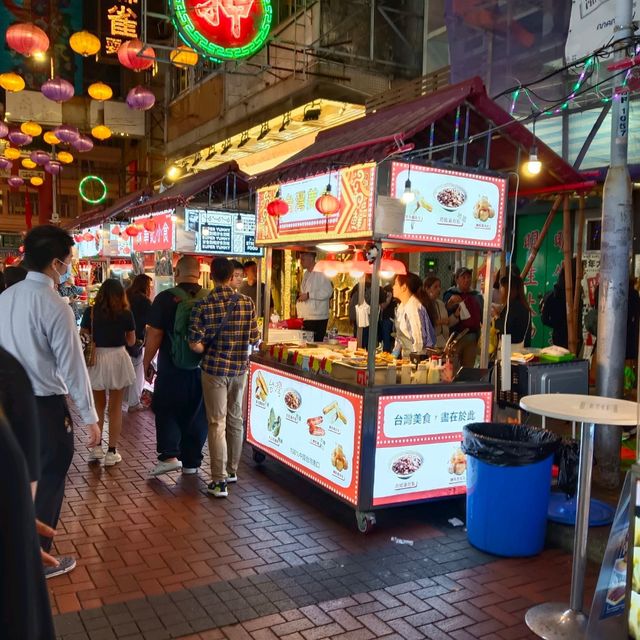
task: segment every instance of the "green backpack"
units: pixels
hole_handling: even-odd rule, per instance
[[[186,291],[180,287],[175,287],[169,290],[174,296],[180,300],[177,306],[174,324],[173,332],[168,333],[171,343],[171,357],[174,364],[177,368],[189,370],[197,369],[200,365],[202,354],[197,354],[190,349],[188,337],[190,316],[194,306],[209,295],[209,290],[202,289],[193,297]]]

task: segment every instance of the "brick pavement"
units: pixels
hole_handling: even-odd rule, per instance
[[[532,603],[568,598],[570,561],[567,555],[551,549],[535,560],[497,560],[468,546],[465,533],[447,526],[447,517],[460,514],[461,500],[379,512],[378,525],[367,537],[357,532],[352,511],[273,462],[257,468],[246,456],[228,500],[216,500],[205,495],[206,472],[197,477],[175,473],[148,481],[147,475],[155,460],[155,436],[151,412],[126,416],[122,446],[123,463],[112,468],[86,464],[88,453],[79,439],[56,542],[57,553],[76,553],[79,568],[48,583],[59,637],[64,640],[127,638],[240,638],[302,640],[388,638],[531,638],[523,623],[524,612]],[[414,546],[390,543],[391,536],[414,540]]]

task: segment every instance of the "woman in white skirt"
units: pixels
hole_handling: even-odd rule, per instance
[[[125,389],[135,381],[135,372],[130,358],[125,347],[135,344],[135,323],[121,283],[115,279],[107,279],[102,285],[96,297],[94,306],[86,309],[81,322],[81,332],[92,337],[96,347],[96,364],[88,369],[101,431],[102,431],[108,402],[109,432],[108,449],[106,457],[101,444],[90,451],[90,461],[104,460],[105,466],[112,466],[122,461],[121,455],[116,450],[122,426],[122,405]]]

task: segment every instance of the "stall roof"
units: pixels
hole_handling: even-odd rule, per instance
[[[247,191],[249,176],[240,170],[236,161],[231,161],[224,164],[196,173],[181,180],[171,187],[161,193],[157,193],[147,200],[130,209],[129,214],[133,216],[146,215],[184,205],[200,193],[221,182],[234,173],[244,187],[243,191]]]
[[[535,178],[522,177],[523,186],[544,188],[584,182],[582,176],[519,122],[515,120],[488,96],[480,78],[476,77],[414,100],[384,108],[343,125],[320,132],[314,143],[279,166],[256,177],[256,187],[298,179],[308,175],[325,172],[333,166],[349,165],[367,162],[380,162],[393,153],[406,150],[406,145],[411,145],[417,150],[430,148],[430,125],[434,124],[434,151],[431,160],[435,162],[462,164],[473,167],[484,167],[488,142],[490,138],[489,169],[503,172],[517,170],[519,162],[524,162],[535,141],[544,170]],[[463,143],[455,149],[449,145],[454,139],[456,127],[460,133],[460,141],[464,138],[467,114],[465,107],[469,108],[469,137],[473,137],[466,150],[466,159],[463,163]]]

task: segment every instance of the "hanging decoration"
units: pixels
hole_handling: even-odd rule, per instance
[[[155,231],[157,226],[155,220],[152,219],[154,218],[150,218],[146,220],[145,220],[143,224],[144,230],[145,230],[151,233]]]
[[[105,101],[110,99],[113,95],[113,91],[109,86],[102,82],[97,82],[92,84],[88,88],[88,93],[91,98],[97,101]]]
[[[102,125],[98,125],[93,127],[91,131],[92,136],[97,139],[102,141],[107,139],[111,137],[112,133],[109,127]]]
[[[118,58],[121,64],[127,68],[137,72],[145,70],[150,68],[154,65],[156,57],[155,51],[150,47],[145,47],[141,40],[135,39],[124,41],[119,47],[117,53]]]
[[[34,161],[29,158],[26,158],[22,159],[21,164],[25,169],[30,169],[28,170],[34,169],[38,166]]]
[[[6,158],[2,157],[0,157],[0,170],[5,170],[10,172],[13,166],[12,162]]]
[[[24,181],[21,177],[17,176],[12,176],[10,177],[9,177],[7,183],[8,181],[9,186],[14,187],[12,188],[17,188],[23,185]]]
[[[130,90],[127,95],[126,100],[127,104],[131,109],[144,111],[152,108],[155,103],[155,95],[148,89],[139,85]]]
[[[19,75],[13,72],[9,72],[0,74],[0,86],[7,91],[12,93],[16,93],[24,90],[25,86],[25,82],[23,78]]]
[[[69,152],[65,151],[59,151],[56,156],[57,160],[58,160],[64,164],[68,164],[72,163],[74,159],[73,155]]]
[[[8,135],[9,131],[9,128],[5,122],[1,121],[0,122],[0,138],[4,138]]]
[[[174,26],[182,40],[191,47],[209,57],[219,61],[244,59],[253,55],[263,48],[270,33],[273,15],[272,0],[249,0],[230,2],[222,2],[218,0],[206,0],[202,2],[191,2],[187,0],[169,0],[169,15],[173,16]]]
[[[30,178],[30,184],[35,187],[39,187],[43,185],[44,184],[44,180],[42,177],[38,176],[34,176]]]
[[[41,93],[47,98],[55,102],[61,103],[67,101],[73,97],[75,92],[73,85],[68,81],[60,77],[56,77],[49,80],[45,81],[41,87]]]
[[[90,242],[94,240],[95,238],[95,236],[90,232],[88,231],[83,234],[82,235],[82,240],[86,242]]]
[[[42,150],[35,150],[30,153],[30,158],[36,165],[43,166],[47,164],[50,160],[50,157],[48,153]]]
[[[42,127],[38,123],[30,121],[26,121],[20,125],[20,130],[24,133],[32,137],[36,137],[41,135],[42,131]]]
[[[13,129],[15,130],[10,131],[7,137],[11,143],[17,146],[22,146],[30,144],[32,141],[32,137],[24,133],[18,129]]]
[[[73,238],[76,243],[79,243],[83,241],[83,237],[82,234],[74,234]]]
[[[329,183],[326,188],[325,193],[318,198],[315,203],[315,206],[319,213],[325,216],[330,216],[339,212],[341,207],[340,202],[336,197],[331,194],[331,186]]]
[[[80,136],[77,140],[71,143],[72,145],[78,152],[83,153],[91,151],[94,147],[94,143],[89,137],[85,136]]]
[[[170,60],[172,64],[178,68],[183,69],[194,66],[198,63],[199,57],[196,51],[191,48],[184,45],[180,45],[170,53]]]
[[[140,232],[140,229],[135,225],[134,224],[130,224],[125,228],[125,232],[128,236],[133,237],[137,236]]]
[[[407,273],[406,265],[402,261],[394,259],[393,251],[388,249],[383,249],[383,252],[380,267],[380,274],[382,278],[389,279],[396,275],[406,275]]]
[[[122,231],[119,225],[115,225],[111,230],[111,234],[115,236],[120,236],[122,233]]]
[[[108,190],[104,181],[98,176],[92,175],[88,175],[81,180],[78,187],[79,194],[84,201],[90,204],[99,204],[106,200]]]
[[[280,192],[278,191],[274,200],[271,201],[267,206],[267,213],[272,217],[280,218],[281,216],[286,215],[289,211],[289,207],[286,201],[280,197]]]
[[[69,43],[72,50],[82,56],[85,57],[96,55],[100,51],[101,45],[99,38],[93,34],[85,30],[74,33],[70,36]]]
[[[54,130],[54,134],[62,143],[70,144],[76,141],[80,136],[80,134],[77,128],[70,125],[63,124]]]
[[[23,55],[28,57],[38,53],[44,53],[48,49],[50,44],[48,36],[43,30],[32,23],[17,23],[10,26],[6,32],[6,41],[9,48]]]
[[[61,143],[60,138],[59,140],[53,131],[48,131],[44,133],[43,138],[46,143],[52,145],[57,145]]]
[[[45,171],[52,175],[57,175],[61,174],[63,170],[63,166],[59,161],[55,160],[51,160],[51,161],[47,163],[44,167]]]
[[[15,160],[21,157],[21,151],[13,147],[9,147],[7,146],[4,150],[4,154],[5,158],[12,160]]]

